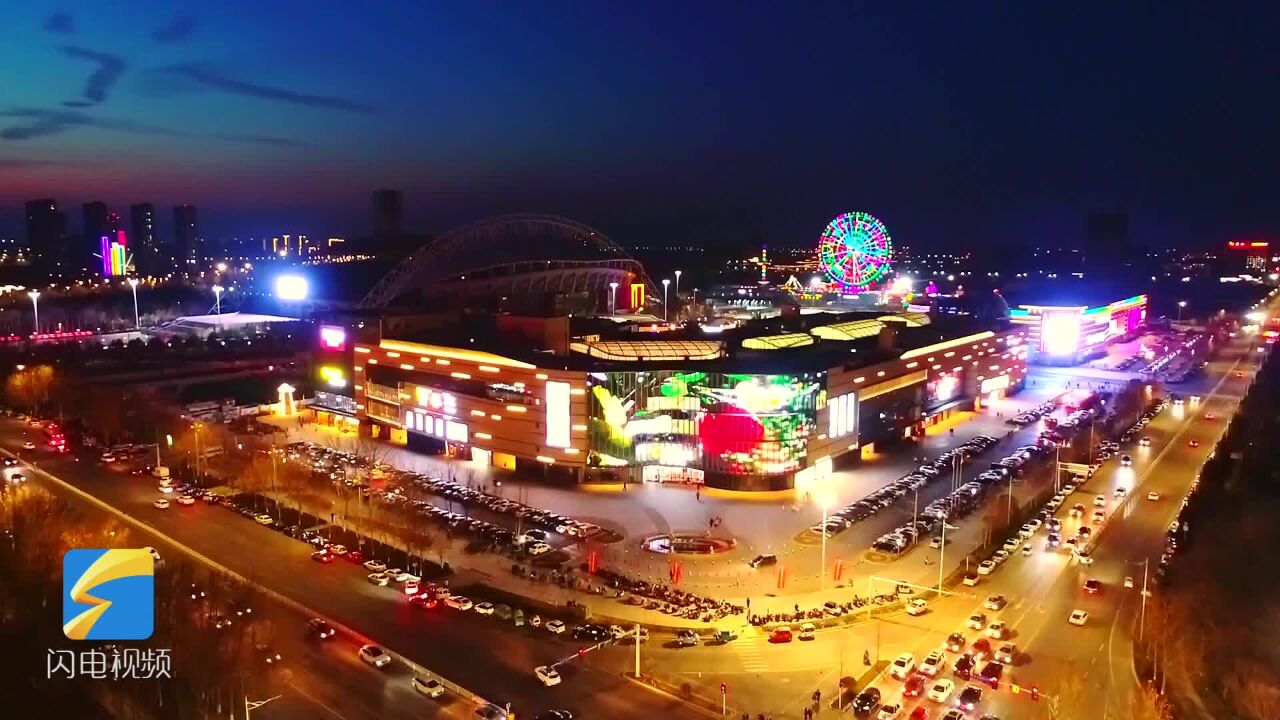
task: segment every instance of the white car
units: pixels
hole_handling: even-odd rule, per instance
[[[190,506],[195,504],[195,499],[190,495],[180,495],[176,500],[179,505]]]
[[[1021,548],[1021,554],[1025,557],[1030,556],[1033,552],[1033,546],[1028,543]]]
[[[413,689],[418,692],[432,698],[438,698],[442,696],[445,690],[443,685],[437,680],[432,678],[426,679],[415,676],[411,682]]]
[[[472,601],[467,597],[460,595],[451,595],[444,599],[446,605],[455,609],[466,611],[472,609],[473,605]]]
[[[1082,626],[1086,624],[1088,617],[1088,613],[1080,608],[1072,611],[1069,617],[1068,622],[1073,625]]]
[[[495,610],[494,604],[487,602],[482,602],[474,605],[474,611],[480,615],[493,615]]]
[[[1107,501],[1104,495],[1099,494],[1095,496],[1093,503],[1094,507],[1105,507]]]
[[[931,687],[927,694],[929,700],[940,703],[945,703],[950,697],[954,690],[955,686],[954,682],[949,679],[944,678],[936,681]]]
[[[537,666],[534,671],[536,676],[542,683],[545,687],[551,687],[561,683],[561,677],[554,667],[546,666]]]
[[[376,645],[364,645],[359,648],[358,655],[361,660],[367,664],[379,668],[384,667],[390,664],[392,659],[389,653],[381,647]]]
[[[1078,549],[1074,551],[1074,556],[1079,563],[1083,565],[1090,565],[1093,563],[1093,559],[1088,551]]]
[[[405,570],[396,569],[394,572],[394,579],[398,582],[419,582],[421,578]]]
[[[387,569],[385,564],[376,560],[370,560],[363,563],[363,567],[371,572],[378,573],[383,572]]]
[[[265,514],[259,514],[254,517],[255,521],[259,524],[264,525],[270,525],[274,523],[274,519],[269,515],[264,513]]]
[[[876,716],[876,720],[896,720],[902,716],[903,706],[899,703],[889,703],[882,706]]]
[[[1135,584],[1134,578],[1131,576],[1125,576],[1123,584],[1125,588],[1133,588]]]
[[[343,556],[348,553],[348,549],[343,545],[339,544],[335,544],[328,547],[328,551],[332,554],[336,556]]]
[[[28,441],[23,443],[22,448],[25,450],[36,450],[36,445],[32,442]]]
[[[1002,595],[997,594],[997,595],[988,596],[984,602],[984,607],[989,610],[998,611],[1004,608],[1007,604],[1007,599]]]
[[[1010,553],[1002,548],[994,552],[991,559],[998,564],[1001,564],[1008,560]]]
[[[796,639],[803,641],[816,639],[816,629],[813,623],[805,623],[800,626],[800,629]]]
[[[566,630],[566,626],[564,622],[560,620],[552,620],[547,622],[545,626],[547,630],[554,634],[558,635],[563,634]]]
[[[174,488],[170,485],[163,484],[158,486],[157,490],[163,494],[171,494],[174,492]]]
[[[891,676],[900,680],[905,680],[915,668],[915,661],[914,656],[910,653],[903,653],[894,660],[891,666],[890,671]]]
[[[1153,491],[1148,493],[1147,498],[1150,501],[1158,501],[1160,498],[1160,493]]]
[[[906,611],[910,616],[918,616],[927,612],[927,604],[923,599],[917,598],[911,601],[907,604]]]
[[[984,628],[987,619],[984,613],[976,613],[971,615],[966,622],[968,628],[976,630],[981,630]]]
[[[162,498],[153,501],[153,506],[158,509],[168,509],[170,506],[169,500]]]
[[[527,548],[527,553],[532,556],[538,556],[546,553],[552,550],[551,546],[541,542],[536,542]]]
[[[936,650],[930,652],[921,662],[919,666],[919,671],[928,676],[933,677],[937,675],[945,664],[945,659],[942,653]]]
[[[1122,498],[1127,494],[1128,490],[1125,486],[1120,486],[1115,489],[1114,494],[1116,498]]]
[[[1002,621],[997,620],[990,623],[986,630],[986,635],[992,639],[1003,640],[1008,636],[1008,626]]]
[[[997,651],[995,657],[995,661],[1005,665],[1011,665],[1017,654],[1017,649],[1015,644],[1007,644],[1001,646]]]
[[[1120,462],[1123,467],[1128,467],[1132,465],[1132,457],[1126,454],[1121,456]]]
[[[980,575],[988,575],[992,573],[996,567],[996,563],[989,559],[981,562],[977,568],[977,573]]]
[[[1007,552],[1011,553],[1016,551],[1021,544],[1020,539],[1015,537],[1008,540],[1003,544],[1003,549]]]
[[[1150,437],[1142,436],[1138,442],[1139,446],[1146,447],[1150,446],[1151,442]]]
[[[375,573],[370,573],[367,577],[368,582],[375,585],[384,587],[388,585],[390,581],[390,577],[384,572],[379,572]]]

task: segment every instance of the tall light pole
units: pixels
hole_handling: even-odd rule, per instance
[[[1180,300],[1177,304],[1178,307],[1177,322],[1180,322],[1183,308],[1187,305],[1187,300]]]
[[[140,325],[138,305],[137,294],[137,287],[140,281],[136,278],[129,278],[128,283],[131,288],[133,296],[133,302],[135,314],[135,330],[140,329]]]
[[[669,321],[668,302],[668,286],[671,284],[669,279],[664,278],[662,281],[663,289],[664,318],[664,322]]]
[[[679,296],[679,287],[680,277],[682,273],[682,270],[674,270],[675,282],[675,292],[678,300]]]
[[[616,291],[619,284],[616,282],[610,282],[609,286],[611,290],[609,304],[611,317],[616,314]]]
[[[827,539],[827,530],[826,526],[829,501],[826,499],[825,494],[820,500],[822,515],[821,550],[820,573],[820,590],[825,590],[826,555]]]
[[[225,288],[219,285],[214,285],[212,289],[215,295],[215,311],[220,321],[220,297]]]
[[[27,293],[33,302],[34,322],[35,333],[39,334],[38,304],[38,298],[40,294],[36,289]]]

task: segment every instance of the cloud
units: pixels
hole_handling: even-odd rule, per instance
[[[44,30],[51,33],[62,34],[71,34],[75,32],[75,23],[74,19],[70,14],[60,11],[56,11],[47,18],[43,25]]]
[[[268,136],[195,133],[158,126],[143,124],[125,120],[100,118],[80,111],[33,108],[11,108],[0,111],[0,118],[8,118],[18,122],[0,130],[0,139],[15,141],[29,140],[57,135],[74,129],[86,127],[140,135],[197,139],[209,139],[278,147],[301,147],[305,144],[295,140]]]
[[[152,31],[151,37],[154,42],[161,44],[176,43],[186,39],[192,34],[196,26],[194,18],[188,15],[177,15],[165,25]]]
[[[105,100],[109,91],[125,70],[126,64],[122,58],[110,53],[96,51],[74,46],[64,46],[61,51],[70,57],[97,63],[98,67],[88,78],[83,92],[83,96],[94,103],[99,103]]]
[[[230,94],[299,106],[359,113],[374,113],[374,108],[365,104],[339,97],[301,93],[286,89],[273,87],[231,77],[207,65],[194,63],[183,63],[160,68],[159,72],[175,75],[210,89],[219,90]]]

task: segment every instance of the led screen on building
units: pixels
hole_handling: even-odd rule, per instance
[[[701,469],[709,472],[734,475],[768,475],[792,472],[802,467],[810,434],[815,430],[819,382],[809,375],[752,375],[719,373],[659,371],[596,373],[591,391],[591,454],[589,464],[599,467],[617,467],[650,464]]]

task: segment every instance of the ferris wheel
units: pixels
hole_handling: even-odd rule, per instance
[[[846,289],[864,289],[881,279],[889,272],[892,252],[890,237],[883,223],[868,213],[857,212],[842,214],[827,225],[821,237],[818,252],[819,262],[828,278]]]

